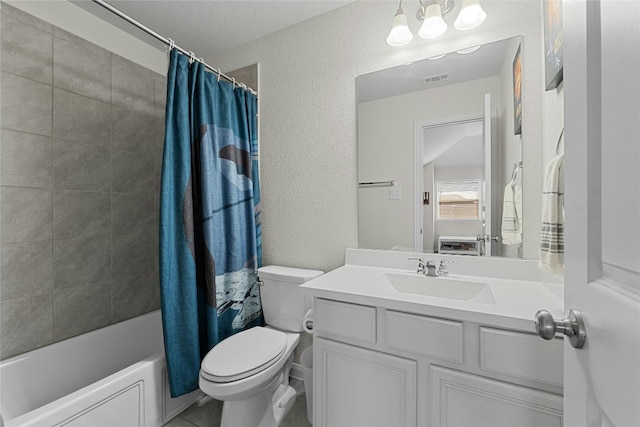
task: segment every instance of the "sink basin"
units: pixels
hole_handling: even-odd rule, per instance
[[[495,304],[495,300],[489,286],[485,283],[473,282],[449,278],[450,277],[434,277],[418,275],[413,275],[389,273],[384,274],[387,281],[393,288],[399,292],[430,296],[435,297],[486,303],[491,304]]]

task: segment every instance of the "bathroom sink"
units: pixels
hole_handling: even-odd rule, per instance
[[[399,292],[444,298],[477,302],[491,304],[495,304],[495,300],[489,286],[485,283],[465,281],[446,277],[433,277],[414,274],[412,275],[406,274],[384,273],[385,278],[390,285]]]

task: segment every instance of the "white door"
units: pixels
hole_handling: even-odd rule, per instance
[[[640,2],[613,0],[564,0],[564,63],[566,175],[565,180],[566,235],[565,308],[580,310],[585,318],[586,343],[583,349],[574,349],[565,342],[565,375],[564,406],[566,426],[604,426],[631,427],[640,426],[640,51]]]

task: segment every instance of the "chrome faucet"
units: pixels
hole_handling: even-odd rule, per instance
[[[422,258],[409,258],[409,260],[418,260],[417,274],[422,274],[426,276],[430,276],[435,277],[437,276],[435,263],[432,261],[426,261]]]
[[[436,266],[434,262],[432,261],[427,261],[426,264],[426,272],[424,273],[426,276],[437,277],[436,270]]]
[[[437,275],[440,276],[448,276],[448,270],[446,264],[448,263],[444,260],[441,260],[438,268]]]
[[[416,273],[419,274],[426,274],[426,267],[425,260],[422,258],[408,258],[408,260],[416,260],[418,261],[418,265]]]

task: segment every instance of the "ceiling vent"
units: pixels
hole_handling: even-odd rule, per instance
[[[439,83],[449,79],[449,72],[448,72],[440,74],[421,78],[424,85]]]

